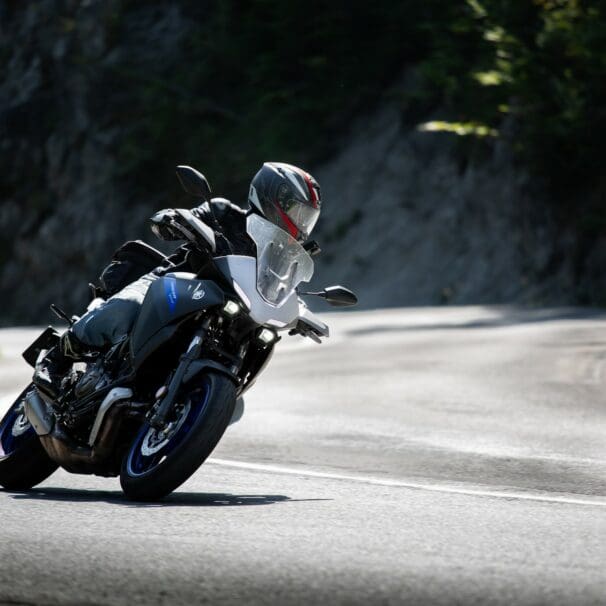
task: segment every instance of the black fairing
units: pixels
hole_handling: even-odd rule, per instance
[[[174,334],[170,327],[175,326],[185,318],[195,313],[224,302],[224,293],[214,282],[206,280],[196,280],[194,274],[184,274],[169,274],[152,283],[145,297],[131,337],[131,354],[134,366],[139,367],[141,354],[145,357]],[[159,339],[153,348],[148,346],[161,331],[165,338]]]

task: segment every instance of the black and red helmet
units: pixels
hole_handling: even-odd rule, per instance
[[[298,240],[302,241],[308,238],[319,217],[321,206],[320,189],[318,184],[312,176],[300,168],[284,163],[266,162],[252,180],[249,193],[249,202],[251,206],[263,215],[267,219],[286,231]]]

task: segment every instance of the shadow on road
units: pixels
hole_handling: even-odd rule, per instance
[[[127,500],[123,493],[118,491],[84,490],[51,487],[35,489],[23,492],[8,491],[4,490],[0,491],[8,493],[15,499],[22,500],[38,500],[72,502],[105,502],[122,506],[140,508],[144,507],[155,508],[183,506],[221,507],[226,506],[249,506],[270,505],[285,502],[316,501],[329,500],[331,499],[295,499],[282,495],[237,495],[222,493],[203,493],[181,492],[174,493],[157,502],[135,502]]]
[[[446,330],[479,329],[484,328],[496,328],[517,325],[542,323],[566,320],[580,320],[601,319],[605,317],[604,310],[591,308],[583,309],[544,309],[532,310],[512,308],[504,308],[499,316],[490,318],[481,318],[476,320],[457,322],[415,323],[407,324],[380,324],[347,331],[349,336],[361,336],[380,333],[393,333],[407,331]]]

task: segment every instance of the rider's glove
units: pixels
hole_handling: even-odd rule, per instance
[[[150,220],[152,232],[160,239],[165,240],[178,240],[183,239],[183,235],[179,231],[174,228],[174,224],[176,217],[175,211],[171,209],[164,209],[154,214]]]

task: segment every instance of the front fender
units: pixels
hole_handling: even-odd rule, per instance
[[[228,425],[232,425],[238,422],[242,417],[244,413],[245,407],[244,400],[242,396],[237,398],[236,403],[233,413]]]
[[[239,382],[239,378],[228,368],[214,360],[201,360],[191,361],[183,377],[182,383],[186,384],[197,376],[209,370],[221,373],[231,379],[238,388]],[[242,418],[244,411],[244,401],[241,396],[237,398],[235,408],[228,425],[233,425]]]
[[[213,360],[205,359],[201,359],[190,362],[184,374],[182,382],[187,383],[200,374],[208,370],[212,370],[220,373],[230,378],[238,387],[239,381],[237,375],[232,372],[229,368],[220,363]]]

